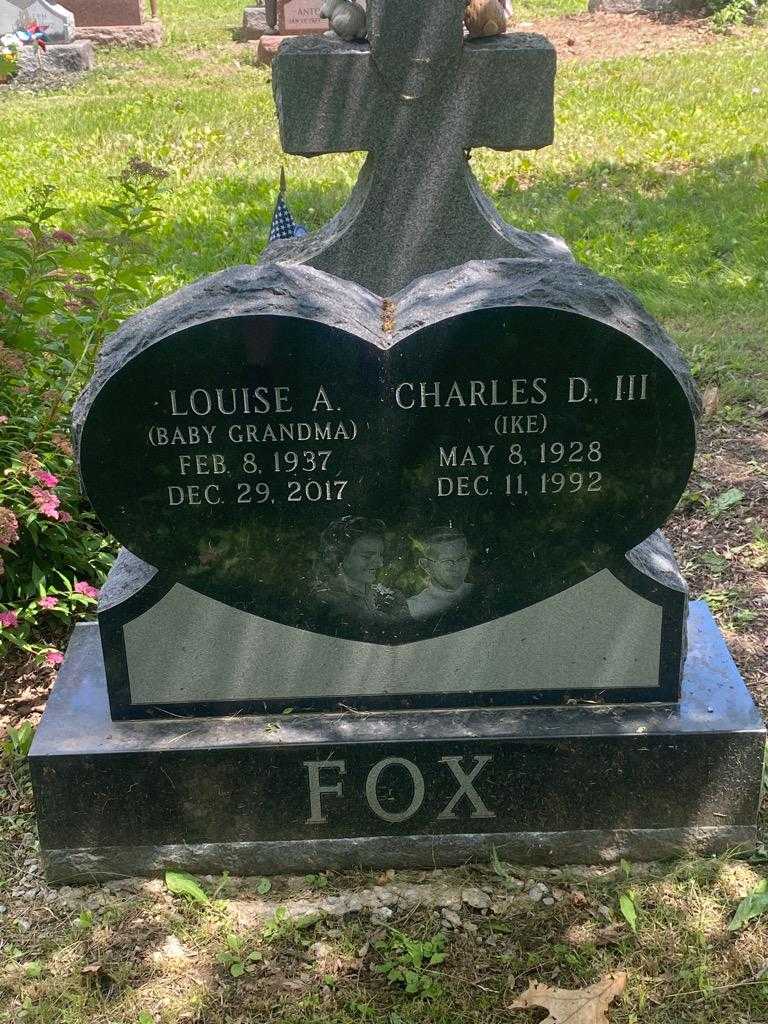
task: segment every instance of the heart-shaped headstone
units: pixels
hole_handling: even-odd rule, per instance
[[[308,267],[265,266],[226,272],[166,300],[130,322],[111,340],[75,415],[84,487],[103,523],[128,549],[172,580],[231,605],[289,625],[346,638],[393,644],[433,637],[511,613],[571,586],[622,558],[664,522],[687,484],[694,451],[694,391],[673,343],[624,290],[581,267],[498,259],[423,278],[389,301]]]

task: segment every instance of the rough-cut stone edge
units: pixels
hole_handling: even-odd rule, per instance
[[[98,612],[100,613],[120,604],[140,591],[154,578],[158,570],[153,566],[138,558],[125,548],[120,547],[116,560],[109,571],[105,584],[101,589],[98,605]]]
[[[638,571],[656,580],[671,589],[679,591],[687,596],[689,591],[688,585],[682,576],[671,546],[661,531],[657,530],[649,537],[627,553],[626,558]]]
[[[393,297],[396,307],[396,330],[391,337],[393,343],[444,318],[486,308],[524,306],[551,308],[584,316],[615,328],[637,341],[661,359],[678,379],[696,416],[700,413],[700,400],[687,364],[679,348],[633,294],[619,283],[575,262],[503,258],[472,261],[446,271],[439,271],[419,279]]]
[[[696,416],[701,405],[686,362],[674,342],[627,289],[575,262],[540,260],[501,259],[473,262],[422,277],[392,297],[396,330],[386,334],[382,329],[382,299],[365,288],[301,264],[273,264],[245,265],[219,272],[171,294],[125,322],[102,346],[92,379],[78,399],[73,412],[73,430],[77,448],[88,409],[105,383],[135,356],[160,341],[184,329],[218,319],[249,315],[279,315],[311,320],[346,331],[384,349],[437,322],[469,312],[496,307],[534,307],[558,309],[588,317],[618,329],[653,352],[677,377]]]
[[[134,876],[156,876],[170,869],[202,874],[229,872],[234,875],[257,875],[361,868],[424,868],[456,866],[475,861],[488,862],[494,848],[507,863],[554,865],[611,863],[623,859],[635,861],[665,860],[684,855],[709,856],[739,847],[754,847],[757,831],[754,826],[711,827],[478,834],[387,836],[341,839],[65,849],[49,849],[42,852],[47,881],[55,883],[90,882]]]
[[[162,46],[165,38],[165,32],[163,22],[157,19],[145,22],[139,25],[111,26],[76,26],[76,40],[84,39],[89,40],[96,46],[120,46],[140,48],[150,48]]]
[[[382,344],[378,323],[380,299],[361,287],[304,266],[284,267],[265,263],[259,266],[246,265],[224,270],[190,285],[157,302],[128,320],[106,340],[100,352],[91,380],[78,399],[73,412],[73,433],[78,448],[86,413],[101,387],[131,359],[163,339],[182,330],[217,319],[224,319],[251,314],[292,316],[315,321],[347,331],[375,344]]]
[[[617,328],[655,353],[675,374],[684,389],[695,416],[700,410],[699,398],[687,366],[677,346],[627,289],[579,264],[564,261],[499,259],[491,261],[475,261],[421,278],[394,296],[396,330],[386,335],[381,326],[381,298],[362,287],[301,264],[274,264],[244,265],[209,276],[165,298],[130,319],[103,344],[92,379],[78,399],[73,412],[73,432],[77,450],[89,407],[104,384],[135,356],[170,335],[210,320],[247,315],[285,315],[314,320],[351,333],[383,349],[443,319],[483,308],[525,306],[556,308],[583,315]],[[687,589],[667,543],[658,531],[628,554],[629,561],[644,574],[684,593]],[[157,570],[125,552],[110,574],[100,607],[103,611],[137,592]]]

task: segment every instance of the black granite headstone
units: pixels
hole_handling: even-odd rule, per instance
[[[113,714],[202,713],[260,708],[507,703],[572,699],[675,699],[680,689],[685,593],[626,556],[663,524],[686,485],[694,450],[694,388],[674,345],[624,290],[578,266],[502,260],[473,264],[426,278],[386,302],[358,287],[308,268],[246,267],[205,284],[209,309],[190,326],[179,323],[177,304],[159,304],[107,342],[96,379],[78,404],[76,419],[84,487],[102,520],[136,558],[158,569],[145,588],[114,603],[109,589],[101,617]],[[199,639],[205,622],[217,621],[218,641]],[[197,310],[197,288],[179,298],[187,309]],[[566,616],[579,629],[554,635]],[[616,665],[618,642],[626,663]],[[470,657],[475,668],[456,671]]]
[[[705,606],[688,607],[687,589],[660,528],[682,494],[692,465],[697,401],[690,376],[674,344],[627,290],[574,263],[564,243],[505,225],[468,167],[468,147],[535,148],[551,141],[554,50],[543,37],[520,34],[462,43],[463,0],[416,6],[412,0],[369,0],[370,45],[320,39],[284,43],[275,65],[275,90],[285,149],[303,154],[365,148],[370,154],[349,203],[327,227],[301,242],[271,245],[260,266],[223,271],[167,298],[127,322],[104,346],[74,422],[84,488],[105,525],[124,545],[103,591],[96,625],[78,628],[30,755],[43,853],[50,878],[87,879],[176,868],[249,873],[333,866],[456,863],[499,847],[510,860],[587,861],[725,849],[754,839],[765,729]]]

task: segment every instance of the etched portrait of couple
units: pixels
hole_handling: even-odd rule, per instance
[[[346,516],[332,522],[322,533],[315,568],[313,592],[317,600],[340,615],[377,622],[403,622],[433,618],[451,610],[464,601],[473,590],[473,584],[467,580],[471,564],[472,555],[465,534],[451,522],[419,532],[412,540],[416,564],[413,576],[419,581],[418,589],[410,595],[381,580],[387,565],[385,558],[386,526],[382,520],[358,516]]]

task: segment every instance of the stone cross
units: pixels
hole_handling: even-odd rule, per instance
[[[369,43],[346,43],[334,37],[284,41],[273,64],[273,80],[283,148],[288,153],[310,156],[334,152],[367,151],[367,159],[347,205],[326,227],[301,242],[278,243],[269,248],[265,259],[304,263],[354,281],[382,295],[392,294],[416,277],[474,259],[505,257],[569,258],[568,248],[558,239],[519,231],[503,221],[471,173],[466,152],[476,146],[507,150],[537,149],[552,143],[555,49],[543,36],[520,33],[465,42],[463,31],[465,0],[369,0]]]

